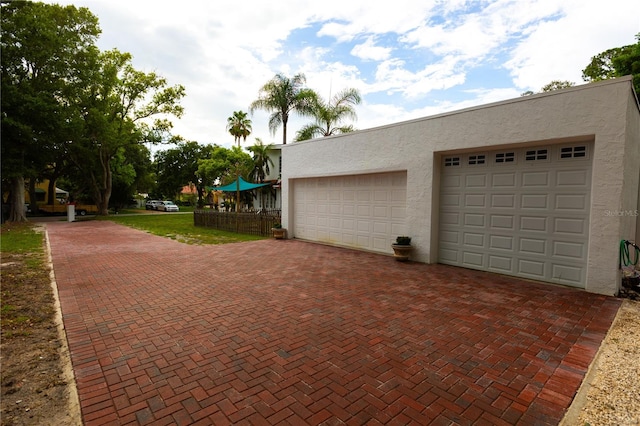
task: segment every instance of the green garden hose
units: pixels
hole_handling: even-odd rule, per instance
[[[620,245],[620,270],[624,266],[628,266],[632,265],[634,266],[638,265],[638,261],[640,260],[640,247],[632,242],[625,240],[621,240]],[[633,252],[634,254],[634,260],[632,261],[631,253],[629,248],[630,246],[634,248]]]

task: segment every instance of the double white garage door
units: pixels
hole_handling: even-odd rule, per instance
[[[591,144],[575,144],[566,146],[551,146],[447,156],[443,157],[440,197],[439,262],[579,287],[584,287],[588,249],[591,172]]]
[[[390,244],[395,240],[395,236],[405,234],[406,202],[406,172],[394,173],[370,174],[363,175],[297,179],[293,183],[294,221],[294,233],[297,238],[385,253],[391,252]]]

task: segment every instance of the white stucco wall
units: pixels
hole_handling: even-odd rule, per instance
[[[614,295],[618,288],[618,243],[621,238],[633,238],[636,234],[636,217],[618,216],[605,212],[628,207],[634,211],[638,205],[638,177],[640,173],[640,117],[630,78],[625,77],[563,90],[525,97],[356,132],[346,135],[324,138],[283,146],[282,195],[282,222],[294,238],[292,187],[296,178],[333,176],[407,170],[407,230],[416,249],[411,258],[424,262],[436,262],[440,155],[452,153],[502,147],[594,140],[590,233],[586,289],[591,292]]]
[[[272,149],[268,150],[268,155],[271,160],[273,164],[269,164],[269,173],[265,176],[265,180],[269,181],[272,180],[276,180],[280,178],[280,163],[281,149],[283,145],[279,144],[277,145],[273,145]]]

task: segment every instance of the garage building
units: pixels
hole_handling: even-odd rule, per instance
[[[640,241],[640,110],[630,76],[491,104],[346,134],[286,145],[282,148],[282,220],[290,237],[388,254],[397,235],[412,236],[413,260],[429,263],[441,263],[583,288],[591,292],[613,295],[619,290],[618,250],[620,239]]]

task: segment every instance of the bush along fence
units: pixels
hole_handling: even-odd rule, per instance
[[[275,210],[257,213],[253,212],[223,212],[205,209],[199,209],[194,211],[194,225],[213,228],[226,231],[263,236],[271,236],[271,228],[282,220],[280,210]]]

